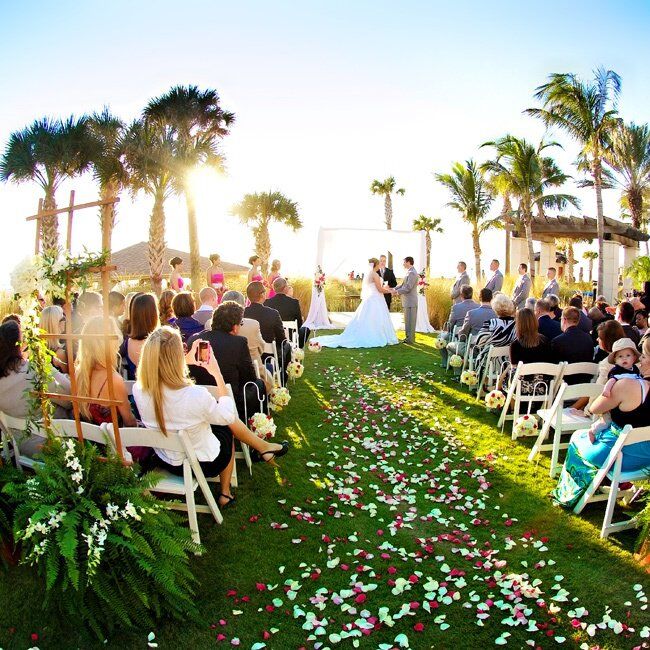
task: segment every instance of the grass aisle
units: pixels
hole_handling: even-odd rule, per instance
[[[648,580],[630,558],[634,534],[616,535],[610,543],[597,539],[604,505],[593,506],[582,519],[553,508],[547,496],[552,485],[545,456],[538,465],[526,463],[530,442],[514,442],[496,429],[496,416],[488,414],[439,368],[439,354],[431,348],[432,337],[420,337],[417,349],[403,346],[367,351],[325,351],[307,356],[307,372],[292,390],[292,403],[275,418],[294,446],[278,468],[255,466],[253,479],[243,477],[236,505],[224,512],[225,526],[216,527],[204,516],[199,521],[208,552],[196,561],[201,587],[197,597],[204,624],[164,624],[158,629],[111,639],[105,647],[143,647],[150,631],[160,647],[325,648],[471,648],[499,645],[514,647],[573,647],[630,648],[641,645],[643,629],[650,621],[645,605]],[[0,587],[0,647],[90,647],[90,641],[77,632],[71,622],[45,620],[39,610],[42,595],[25,568],[12,569]]]

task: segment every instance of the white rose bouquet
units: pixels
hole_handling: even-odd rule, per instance
[[[255,413],[249,420],[249,427],[259,438],[268,439],[274,437],[276,430],[276,426],[271,416],[264,413]]]
[[[485,404],[488,409],[498,409],[503,407],[505,403],[506,398],[504,394],[501,390],[494,390],[485,395]]]
[[[475,386],[478,382],[478,376],[476,372],[472,370],[467,370],[461,373],[460,382],[470,387]]]
[[[455,354],[450,357],[449,362],[450,367],[454,368],[458,368],[462,367],[463,363],[463,359],[460,355],[456,354]]]
[[[435,339],[434,344],[434,348],[439,350],[443,349],[447,347],[447,342],[444,338],[439,337]]]
[[[538,423],[535,417],[527,414],[518,418],[514,424],[513,429],[514,436],[521,436],[534,435],[539,429]]]
[[[299,379],[303,374],[304,370],[304,366],[298,361],[293,360],[287,366],[287,375],[291,380]]]
[[[304,356],[305,356],[304,350],[303,350],[299,348],[294,348],[296,349],[292,349],[292,360],[300,362],[304,360]]]
[[[290,393],[287,388],[281,387],[276,387],[272,392],[269,397],[269,404],[270,408],[274,411],[279,411],[283,408],[287,406],[291,399]]]
[[[310,341],[308,345],[309,350],[310,352],[314,352],[316,353],[321,352],[322,348],[321,344],[319,342],[315,341]]]

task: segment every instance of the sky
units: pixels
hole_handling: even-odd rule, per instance
[[[626,121],[648,122],[650,39],[650,4],[647,0],[546,2],[476,1],[356,1],[250,2],[112,0],[110,6],[97,0],[22,3],[0,0],[0,150],[12,133],[40,117],[78,115],[107,107],[128,122],[137,117],[148,100],[181,83],[217,89],[224,107],[236,114],[236,121],[222,145],[229,173],[223,178],[204,178],[197,186],[201,254],[219,252],[224,260],[244,264],[254,250],[253,237],[228,211],[246,193],[277,189],[298,203],[304,228],[295,234],[279,226],[272,229],[273,256],[281,259],[287,276],[313,273],[318,227],[383,228],[383,201],[369,192],[370,181],[393,175],[407,192],[394,200],[394,229],[407,229],[419,214],[442,218],[445,234],[433,236],[432,274],[452,276],[459,257],[474,267],[469,227],[448,207],[446,191],[434,181],[434,172],[446,172],[454,161],[490,157],[480,144],[510,132],[537,141],[545,134],[541,124],[521,112],[534,104],[533,91],[552,72],[574,72],[587,78],[598,65],[616,70],[624,80],[619,110]],[[0,184],[0,217],[2,221],[0,285],[6,285],[10,269],[33,249],[34,227],[22,218],[35,212],[40,194],[36,184]],[[146,239],[151,203],[145,196],[122,196],[113,241],[114,250]],[[167,240],[169,245],[187,251],[187,225],[183,202],[173,198],[167,204]],[[76,216],[73,246],[97,248],[100,241],[97,213],[90,209]],[[96,187],[89,176],[63,184],[56,199],[60,205],[67,203],[70,189],[75,189],[78,202],[96,199]],[[565,171],[573,174],[577,145],[560,132],[549,136],[565,145],[555,156]],[[503,257],[504,234],[496,230],[482,237],[483,266],[493,257]],[[595,216],[595,199],[590,191],[569,188],[583,200],[581,213]],[[605,191],[605,214],[618,216],[618,192]],[[349,242],[347,254],[365,258],[367,252],[358,238]]]

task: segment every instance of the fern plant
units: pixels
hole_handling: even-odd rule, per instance
[[[95,446],[70,439],[61,440],[51,437],[42,449],[43,467],[36,469],[36,474],[23,483],[8,484],[4,489],[18,503],[14,519],[14,537],[22,546],[23,562],[33,565],[44,580],[46,593],[44,607],[57,609],[59,614],[80,621],[102,639],[115,628],[148,627],[164,615],[182,619],[197,616],[193,600],[195,579],[189,565],[188,554],[200,550],[191,540],[189,530],[148,492],[157,483],[157,477],[150,473],[141,478],[115,456],[101,459]]]
[[[15,501],[4,489],[5,485],[19,483],[23,481],[24,475],[13,467],[5,464],[0,461],[0,563],[5,566],[14,546],[12,525],[15,506]]]

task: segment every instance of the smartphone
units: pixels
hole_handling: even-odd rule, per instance
[[[198,360],[201,362],[208,363],[210,356],[210,343],[207,341],[199,341],[198,354]]]

